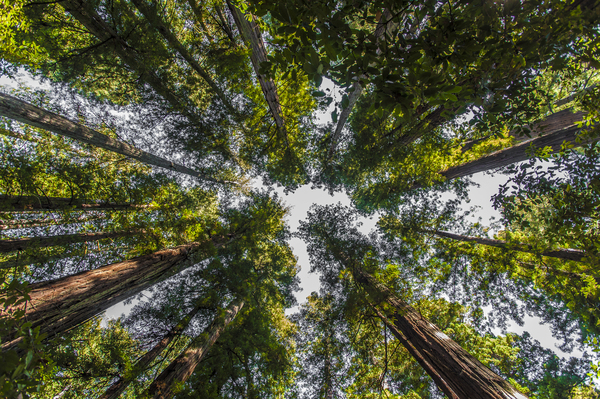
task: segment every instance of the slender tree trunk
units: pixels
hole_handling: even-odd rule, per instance
[[[112,384],[103,395],[97,399],[117,399],[125,390],[134,379],[143,371],[147,369],[150,365],[167,346],[186,329],[192,319],[204,306],[203,301],[198,301],[194,308],[178,323],[148,352],[137,361],[134,367],[134,371],[129,378],[119,378],[119,380]]]
[[[214,182],[220,182],[190,168],[172,162],[139,149],[119,140],[115,139],[54,113],[32,105],[14,97],[0,93],[0,115],[27,124],[37,127],[95,146],[129,157],[143,163],[182,173]]]
[[[74,243],[96,241],[108,238],[117,238],[131,236],[145,232],[142,230],[128,230],[130,231],[108,232],[86,233],[52,236],[24,238],[9,240],[0,240],[0,253],[6,253],[16,251],[23,251],[31,247],[40,248],[63,245]]]
[[[436,382],[443,381],[440,387],[443,391],[448,390],[448,396],[463,399],[492,399],[525,398],[519,391],[480,362],[426,319],[418,312],[406,303],[397,297],[386,287],[355,263],[350,265],[355,281],[361,286],[375,299],[376,303],[385,302],[393,309],[391,317],[394,325],[403,338],[398,339],[409,344],[406,349],[416,354],[415,358]]]
[[[70,198],[38,196],[22,196],[0,195],[0,212],[20,212],[29,211],[52,210],[65,210],[69,209],[76,210],[112,210],[145,209],[151,208],[147,205],[142,205],[122,203],[84,203],[82,200]]]
[[[205,81],[217,95],[233,116],[239,113],[233,106],[225,94],[212,78],[208,72],[203,69],[200,65],[166,25],[157,12],[156,7],[156,3],[149,4],[144,0],[131,0],[136,7],[144,16],[156,31],[160,33],[165,39],[186,61]]]
[[[233,320],[244,305],[244,300],[238,297],[231,302],[223,312],[219,312],[217,316],[201,335],[194,339],[187,349],[172,362],[154,381],[148,389],[149,396],[156,399],[161,398],[171,398],[175,393],[176,384],[185,382],[191,375],[196,367],[217,340],[229,323]]]
[[[50,281],[31,284],[30,299],[24,308],[26,320],[32,323],[32,328],[40,326],[40,333],[46,333],[49,337],[65,332],[116,304],[139,293],[157,283],[196,263],[198,259],[194,256],[202,244],[191,243],[173,248],[159,251],[129,260],[108,265],[92,270]],[[11,350],[20,340],[9,336],[2,348]]]
[[[465,242],[474,242],[483,245],[529,253],[538,254],[545,256],[581,262],[585,256],[585,252],[577,249],[558,249],[539,252],[534,250],[530,245],[522,244],[514,244],[500,240],[478,237],[466,236],[438,230],[424,230],[425,233],[430,233],[442,237]]]
[[[268,78],[259,73],[261,64],[268,61],[267,54],[260,31],[254,20],[248,21],[243,13],[228,0],[227,1],[228,6],[233,16],[237,27],[243,40],[251,50],[251,61],[270,111],[275,121],[276,126],[284,138],[286,146],[289,148],[289,142],[282,111],[276,86],[272,79]]]
[[[561,149],[563,142],[568,142],[575,147],[579,147],[592,142],[594,140],[587,138],[578,142],[576,140],[582,129],[576,126],[572,126],[551,133],[490,154],[464,164],[455,166],[439,173],[448,180],[468,176],[479,172],[491,170],[526,160],[531,157],[531,149],[541,149],[548,146],[555,152]]]
[[[25,219],[0,219],[0,230],[11,230],[27,228],[44,227],[46,226],[82,223],[92,221],[105,219],[105,215],[93,215],[85,217],[77,217],[71,218],[67,217],[63,217],[56,219],[51,218]]]
[[[524,128],[529,130],[529,136],[522,133],[522,129],[514,129],[509,132],[508,135],[513,138],[514,143],[520,143],[531,140],[544,134],[552,133],[567,128],[572,127],[577,122],[582,121],[586,113],[581,111],[576,112],[572,112],[572,109],[566,109],[550,115],[544,118],[540,121],[535,122],[529,125],[525,125]],[[491,134],[487,136],[479,139],[469,140],[463,144],[461,151],[464,153],[470,150],[473,146],[482,142],[490,138]]]

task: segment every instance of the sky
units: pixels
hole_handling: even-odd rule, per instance
[[[283,187],[274,189],[290,209],[287,221],[293,233],[298,228],[300,220],[305,220],[310,206],[314,204],[324,205],[340,203],[346,206],[351,206],[351,201],[345,193],[336,193],[332,196],[327,191],[320,189],[311,189],[310,185],[306,185],[289,194],[285,194]],[[491,206],[490,196],[498,192],[499,185],[505,183],[507,176],[499,174],[478,173],[471,178],[478,186],[471,186],[469,197],[471,201],[467,206],[478,205],[480,210],[471,216],[475,219],[481,216],[483,224],[488,225],[491,218],[499,219],[499,214]],[[299,277],[302,290],[296,293],[296,298],[299,304],[304,303],[309,295],[314,291],[318,292],[320,287],[318,274],[309,273],[310,265],[305,243],[298,238],[292,238],[290,244],[297,259],[300,267]],[[553,338],[548,326],[540,324],[540,319],[526,316],[524,326],[519,326],[514,323],[507,328],[507,332],[514,332],[520,334],[526,330],[543,346],[550,349],[563,356],[581,356],[581,352],[576,350],[568,355],[557,348],[558,341]],[[330,89],[336,99],[328,109],[317,114],[317,123],[326,123],[330,121],[335,102],[341,100],[341,94],[335,89],[331,81],[325,78],[320,90]],[[121,303],[110,308],[106,312],[104,320],[117,318],[128,313],[138,301],[134,301],[127,305]],[[19,80],[31,87],[38,88],[49,88],[24,74],[20,74]],[[377,221],[375,217],[370,219],[363,219],[362,231],[367,233],[374,228]],[[16,87],[16,81],[0,76],[0,87]],[[295,312],[297,308],[288,309],[287,315]],[[500,329],[494,332],[500,334]]]

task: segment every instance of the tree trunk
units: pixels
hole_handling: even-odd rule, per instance
[[[63,245],[74,243],[96,241],[108,238],[116,238],[136,235],[145,232],[142,230],[128,230],[130,231],[108,232],[86,233],[53,236],[24,238],[9,240],[0,240],[0,253],[6,253],[14,251],[23,251],[31,247],[40,248]]]
[[[359,80],[364,77],[364,75],[360,75],[352,87],[353,89],[352,93],[348,96],[348,106],[341,111],[335,130],[332,136],[332,140],[327,155],[327,159],[331,159],[335,152],[343,129],[352,110],[364,90]],[[378,23],[375,33],[376,42],[379,43],[380,39],[387,33],[392,33],[400,24],[392,22],[392,13],[386,8],[382,14],[386,21],[385,23]],[[377,52],[379,55],[380,51],[378,48]]]
[[[254,21],[254,16],[252,21],[248,21],[243,13],[228,0],[227,1],[228,6],[233,16],[237,27],[243,40],[251,50],[250,58],[265,98],[276,125],[283,137],[286,145],[289,149],[289,142],[278,94],[276,86],[272,79],[267,78],[259,73],[260,68],[262,63],[268,62],[267,53],[258,26]]]
[[[95,146],[129,157],[143,163],[182,173],[214,182],[222,182],[208,177],[194,170],[172,162],[139,149],[119,140],[115,139],[54,113],[32,105],[14,97],[0,93],[0,115],[30,125],[37,127]]]
[[[485,238],[460,235],[444,231],[436,230],[433,231],[425,230],[423,232],[433,234],[442,237],[465,242],[474,242],[483,245],[529,253],[538,254],[545,256],[581,262],[585,256],[585,252],[577,249],[558,249],[539,252],[534,250],[531,245],[521,244],[514,244],[500,240]]]
[[[48,210],[117,210],[140,209],[148,209],[149,205],[142,205],[122,203],[84,203],[83,200],[70,198],[38,196],[22,196],[0,195],[0,212],[18,212]]]
[[[156,399],[161,398],[171,398],[175,393],[176,384],[184,383],[191,375],[198,364],[214,344],[230,322],[234,319],[245,303],[241,298],[235,298],[223,312],[219,312],[217,316],[201,335],[194,339],[187,349],[172,362],[154,381],[148,389],[149,396]]]
[[[129,385],[142,371],[146,370],[158,355],[171,343],[173,339],[179,336],[187,327],[192,319],[204,305],[203,301],[198,301],[195,307],[178,323],[148,352],[137,361],[133,368],[133,372],[129,378],[120,377],[119,380],[112,384],[103,395],[97,399],[117,399],[125,390]]]
[[[369,302],[372,309],[376,312],[378,316],[396,337],[400,342],[434,381],[438,388],[450,399],[458,399],[448,384],[443,380],[435,369],[412,345],[394,324],[373,305]]]
[[[515,143],[519,143],[529,141],[545,134],[550,134],[573,126],[578,122],[582,121],[587,112],[579,111],[575,112],[571,109],[566,109],[545,117],[539,121],[523,127],[529,130],[530,137],[521,133],[521,129],[514,129],[509,132],[508,135],[514,138]]]
[[[399,339],[436,382],[441,384],[440,388],[451,398],[456,397],[462,399],[493,399],[526,398],[523,394],[476,359],[405,302],[395,296],[390,290],[356,264],[352,264],[351,270],[355,280],[361,286],[375,299],[376,303],[385,302],[393,308],[391,318],[396,329],[401,334]]]
[[[82,223],[92,221],[105,219],[104,215],[90,215],[92,216],[70,218],[68,217],[55,219],[51,218],[25,219],[0,219],[0,230],[12,230],[28,228],[44,227],[54,225],[58,225]]]
[[[220,89],[208,72],[203,69],[200,65],[166,25],[156,11],[156,2],[149,4],[144,0],[131,0],[136,7],[144,16],[156,31],[160,33],[165,39],[187,62],[205,81],[217,95],[233,116],[239,113],[237,112],[221,88]]]
[[[492,170],[526,160],[531,157],[532,149],[541,149],[549,145],[554,153],[561,149],[563,142],[568,142],[576,148],[595,141],[589,137],[576,143],[576,140],[582,129],[576,126],[572,126],[551,133],[490,154],[464,164],[455,166],[439,173],[448,180],[468,176],[479,172]],[[414,188],[419,187],[415,184]]]
[[[25,320],[33,323],[31,328],[40,327],[40,333],[46,333],[49,337],[65,332],[116,304],[136,294],[194,264],[198,261],[197,256],[192,256],[199,250],[201,243],[191,243],[173,248],[159,251],[129,260],[108,265],[92,270],[54,280],[30,285],[30,298],[25,308]],[[9,336],[2,345],[2,349],[10,349],[20,342],[20,338],[16,339]]]

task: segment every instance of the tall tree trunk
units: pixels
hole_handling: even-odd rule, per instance
[[[577,249],[564,249],[564,248],[539,252],[534,250],[531,245],[521,244],[515,244],[500,240],[486,238],[467,236],[461,235],[439,230],[423,230],[423,232],[433,234],[442,237],[465,242],[474,242],[483,245],[529,253],[538,254],[545,256],[581,262],[585,256],[585,252]]]
[[[54,225],[58,225],[82,223],[92,221],[105,219],[105,215],[90,215],[92,216],[80,217],[63,217],[55,219],[51,218],[23,219],[0,219],[0,230],[13,230],[18,229],[42,227]]]
[[[184,166],[172,162],[139,149],[119,140],[110,137],[52,112],[43,109],[6,94],[0,92],[0,115],[30,125],[37,127],[95,146],[129,157],[143,163],[201,178],[209,181],[223,183],[199,172]]]
[[[524,128],[529,130],[529,135],[522,134],[522,129],[514,129],[509,132],[508,135],[513,138],[514,143],[521,143],[545,134],[551,133],[570,127],[574,126],[576,122],[581,122],[586,114],[584,111],[572,112],[572,109],[566,109],[545,117],[541,120],[528,125],[525,125]],[[473,146],[482,142],[490,138],[491,134],[487,136],[479,139],[470,140],[464,143],[461,149],[462,153],[469,151]]]
[[[140,209],[148,209],[149,205],[142,205],[122,203],[84,203],[83,200],[71,198],[38,196],[18,196],[4,195],[0,194],[0,212],[20,212],[29,211],[52,210],[117,210]]]
[[[133,380],[142,372],[147,369],[150,365],[165,348],[171,343],[173,339],[179,336],[187,327],[192,319],[204,306],[204,302],[199,300],[193,309],[178,323],[148,352],[137,361],[133,368],[133,373],[127,378],[121,377],[107,389],[107,391],[97,399],[117,399],[125,390]]]
[[[446,396],[451,399],[458,399],[448,384],[443,380],[435,369],[422,355],[419,351],[417,351],[401,332],[386,316],[381,313],[377,307],[369,302],[369,304],[379,317],[411,355],[434,381],[438,388],[443,391]]]
[[[108,265],[92,270],[54,280],[30,285],[30,298],[26,306],[20,305],[25,311],[25,320],[32,322],[32,328],[40,326],[40,333],[46,333],[49,337],[65,332],[116,304],[136,294],[194,264],[198,261],[196,254],[201,246],[201,243],[192,243],[159,251],[129,260]],[[12,349],[20,340],[9,336],[1,348]]]
[[[426,372],[438,383],[440,379],[444,382],[439,387],[450,397],[456,397],[462,399],[486,398],[490,399],[525,398],[518,390],[481,363],[409,305],[397,297],[386,287],[365,271],[353,261],[349,266],[355,280],[377,303],[384,302],[391,306],[390,315],[394,325],[401,334],[400,340],[412,354],[416,354],[415,359],[424,367]]]
[[[186,61],[205,81],[217,95],[233,116],[239,113],[233,106],[223,91],[212,78],[208,72],[204,70],[172,32],[156,11],[156,7],[157,3],[153,2],[149,4],[144,0],[131,0],[136,7],[144,16],[156,31],[160,33],[165,39]]]
[[[129,231],[109,232],[85,233],[39,237],[24,238],[9,240],[0,240],[0,253],[6,253],[14,251],[23,251],[31,247],[40,248],[63,245],[83,242],[96,241],[108,238],[117,238],[131,236],[145,232],[142,230],[127,230]]]
[[[594,142],[596,138],[584,137],[576,141],[583,129],[576,126],[575,124],[565,127],[572,119],[562,111],[550,116],[544,121],[534,126],[534,130],[541,129],[546,130],[546,134],[542,136],[516,144],[510,147],[484,156],[480,158],[439,172],[439,174],[449,180],[461,177],[469,176],[479,172],[495,170],[496,169],[529,159],[532,155],[532,150],[541,149],[549,146],[553,152],[559,151],[565,141],[574,147],[579,147]],[[415,183],[409,189],[414,189],[424,187],[419,183]],[[583,115],[583,113],[577,113],[576,118]],[[557,130],[551,131],[553,125]],[[543,124],[553,122],[549,126]]]
[[[227,1],[228,6],[233,16],[237,27],[243,40],[251,50],[250,58],[265,98],[276,125],[280,133],[283,137],[286,145],[289,149],[289,143],[281,106],[275,83],[271,78],[267,78],[259,73],[261,64],[268,61],[267,54],[258,25],[254,22],[254,16],[252,21],[248,21],[242,12],[228,0]]]
[[[479,172],[491,170],[526,160],[531,157],[531,149],[541,149],[547,146],[551,148],[553,152],[560,150],[564,141],[568,142],[575,147],[579,147],[589,143],[593,142],[593,139],[587,138],[578,142],[576,140],[582,129],[576,126],[571,126],[531,140],[526,141],[505,149],[497,151],[493,153],[472,161],[448,169],[439,173],[448,180],[471,175]]]
[[[171,398],[176,392],[174,391],[176,384],[185,382],[191,375],[196,367],[217,340],[229,323],[233,320],[244,305],[244,300],[238,297],[231,302],[223,312],[219,312],[211,324],[204,330],[202,334],[192,341],[188,348],[171,363],[154,381],[148,389],[149,396],[156,399],[161,398]]]

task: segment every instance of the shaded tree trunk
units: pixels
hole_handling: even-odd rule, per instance
[[[369,304],[379,317],[390,330],[393,334],[427,373],[432,378],[439,389],[450,399],[458,399],[448,384],[443,380],[435,369],[412,345],[406,338],[402,332],[384,315],[374,305],[369,302]]]
[[[229,323],[233,320],[244,305],[244,301],[240,298],[235,298],[224,311],[220,311],[217,316],[209,326],[204,330],[202,334],[192,341],[188,348],[171,363],[154,381],[148,389],[149,396],[156,399],[161,398],[171,398],[176,392],[174,391],[176,384],[185,382],[191,375],[196,367],[217,340]]]
[[[397,297],[384,285],[353,262],[349,265],[356,282],[365,289],[377,303],[384,302],[391,306],[390,317],[395,327],[392,332],[396,331],[400,333],[397,337],[434,380],[443,391],[451,398],[469,399],[480,398],[498,399],[517,398],[526,398],[510,384],[481,363],[409,305]]]
[[[485,238],[460,235],[444,231],[436,230],[431,231],[425,230],[422,232],[433,234],[442,237],[465,242],[474,242],[483,245],[529,253],[538,254],[545,256],[581,262],[585,256],[585,252],[577,249],[562,249],[550,250],[539,252],[534,250],[531,245],[521,244],[515,244],[500,240]]]
[[[508,135],[514,138],[514,143],[520,143],[531,140],[540,136],[543,134],[548,134],[570,127],[574,126],[576,122],[582,121],[586,113],[582,111],[572,112],[572,109],[566,109],[545,117],[541,121],[535,122],[529,125],[525,125],[523,129],[514,129],[509,132]],[[491,134],[487,136],[479,139],[470,140],[464,143],[461,150],[464,153],[468,151],[478,144],[490,138]],[[528,130],[529,136],[525,134],[524,129]]]
[[[200,65],[166,25],[157,12],[156,7],[157,3],[153,2],[149,4],[144,0],[131,0],[136,7],[144,16],[155,30],[161,34],[165,39],[186,61],[205,81],[217,95],[233,116],[238,113],[233,106],[223,91],[212,78],[208,72],[203,69]]]
[[[248,21],[243,13],[228,0],[227,1],[228,6],[233,16],[237,27],[243,40],[251,50],[250,59],[267,103],[276,125],[280,133],[283,137],[286,145],[289,149],[289,143],[281,106],[276,86],[273,80],[259,73],[261,64],[268,61],[267,54],[258,25],[254,22],[254,16],[252,21]]]
[[[330,159],[334,154],[338,145],[342,131],[353,108],[363,92],[362,84],[358,81],[355,81],[352,87],[353,90],[348,97],[348,103],[347,107],[343,108],[339,116],[335,131],[332,136],[332,140],[327,155],[327,159]],[[392,14],[389,9],[385,9],[381,16],[387,21],[384,23],[379,23],[374,33],[377,43],[383,38],[385,33],[391,33],[398,27],[399,23],[392,22]],[[360,75],[359,80],[364,77],[364,75]]]
[[[0,219],[0,230],[10,230],[28,228],[42,227],[54,225],[69,224],[73,224],[86,222],[105,219],[105,216],[101,215],[93,215],[85,217],[63,218],[63,217],[56,219],[51,218],[25,219]]]
[[[137,375],[148,368],[151,364],[166,347],[171,343],[173,339],[179,336],[187,327],[192,319],[204,306],[203,301],[198,301],[194,308],[178,323],[148,352],[138,360],[134,366],[134,370],[129,378],[120,377],[116,382],[111,385],[103,395],[97,399],[117,399],[125,390]]]
[[[129,157],[143,163],[186,174],[195,177],[199,177],[209,181],[220,182],[190,168],[172,162],[139,149],[119,140],[112,138],[57,114],[32,105],[14,97],[0,93],[0,115],[30,125],[37,127],[95,146]]]
[[[108,265],[92,270],[54,280],[30,285],[30,299],[25,306],[20,305],[25,311],[25,320],[32,323],[32,328],[40,326],[40,333],[45,333],[49,337],[65,332],[116,304],[136,294],[194,264],[199,260],[195,255],[201,247],[201,243],[192,243],[159,251],[129,260]],[[11,349],[21,340],[8,337],[2,347],[4,349]]]
[[[582,129],[576,126],[571,126],[531,140],[526,141],[508,148],[501,150],[495,152],[464,164],[453,167],[439,173],[448,180],[472,175],[479,172],[497,169],[508,165],[526,160],[530,158],[532,149],[541,149],[547,146],[555,152],[561,149],[563,142],[568,142],[575,147],[578,147],[593,142],[593,139],[587,138],[578,142],[576,140]]]
[[[85,203],[84,200],[71,198],[38,196],[22,196],[0,195],[0,212],[20,212],[29,211],[52,210],[112,210],[145,209],[150,207],[148,205],[144,205],[121,203]]]
[[[15,251],[23,251],[31,247],[40,248],[63,245],[83,242],[96,241],[108,238],[117,238],[131,236],[145,232],[142,230],[128,230],[130,231],[110,232],[84,233],[53,236],[24,238],[9,240],[0,240],[0,253],[5,253]]]

